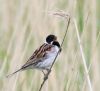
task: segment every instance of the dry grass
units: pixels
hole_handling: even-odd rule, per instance
[[[82,47],[84,52],[84,56],[86,61],[86,66],[87,66],[93,91],[99,91],[100,89],[100,66],[99,68],[100,60],[100,21],[99,23],[100,17],[100,13],[99,8],[100,10],[99,0],[52,0],[54,1],[46,0],[13,0],[0,0],[0,40],[1,38],[0,45],[0,91],[38,91],[40,84],[42,81],[43,76],[41,72],[36,70],[30,70],[22,72],[8,79],[4,78],[7,74],[12,72],[19,68],[30,56],[36,48],[44,42],[47,35],[52,33],[58,36],[58,39],[61,43],[66,27],[66,20],[60,17],[56,17],[48,14],[50,12],[59,11],[57,10],[62,10],[65,12],[69,12],[71,16],[75,18],[79,31],[79,35],[80,33]],[[55,64],[47,82],[43,87],[43,91],[91,91],[86,80],[85,71],[82,60],[82,57],[80,52],[79,45],[77,38],[77,34],[75,30],[75,26],[72,20],[71,22],[67,36],[67,37],[64,44],[62,53],[61,54],[58,58],[56,64]]]

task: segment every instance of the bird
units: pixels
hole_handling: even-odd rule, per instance
[[[21,66],[21,68],[10,74],[6,76],[7,78],[11,76],[20,71],[26,70],[29,69],[38,69],[42,71],[45,76],[45,74],[44,70],[46,70],[48,72],[55,58],[59,51],[59,54],[61,52],[61,48],[60,44],[57,40],[57,37],[55,35],[51,34],[47,36],[46,39],[46,43],[45,43],[39,47],[39,48],[35,50],[31,57],[27,60],[25,64]]]

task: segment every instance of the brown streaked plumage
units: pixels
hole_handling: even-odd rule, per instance
[[[11,76],[16,73],[23,70],[34,68],[45,70],[47,70],[47,72],[52,63],[56,55],[59,50],[60,46],[59,42],[57,41],[57,37],[54,35],[48,35],[46,38],[46,42],[48,43],[45,43],[42,45],[36,50],[35,51],[25,64],[18,70],[7,76],[7,77]]]
[[[31,64],[38,63],[36,62],[41,61],[38,59],[43,59],[45,56],[47,51],[50,51],[53,46],[54,45],[44,43],[42,46],[39,46],[41,47],[37,49],[29,59],[22,67],[23,70],[23,68],[26,69],[24,68]]]
[[[44,59],[47,52],[48,51],[50,51],[53,46],[53,45],[45,43],[36,50],[35,51],[25,64],[18,70],[14,72],[11,74],[7,75],[7,77],[8,77],[22,70],[25,70],[29,68],[33,65],[36,66],[34,65],[38,64],[38,62],[44,61],[41,59]]]

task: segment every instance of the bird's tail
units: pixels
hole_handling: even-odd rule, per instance
[[[23,69],[19,69],[14,72],[6,76],[7,78],[12,76],[18,72],[22,70]]]

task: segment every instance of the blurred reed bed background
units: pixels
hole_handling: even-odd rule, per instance
[[[30,56],[34,51],[37,48],[45,41],[45,37],[50,34],[54,34],[58,36],[58,40],[61,42],[66,29],[67,23],[65,19],[63,18],[50,15],[50,13],[57,11],[62,10],[67,13],[69,13],[71,17],[71,21],[67,35],[67,36],[62,49],[62,52],[57,59],[57,61],[54,66],[48,80],[44,86],[42,91],[89,91],[89,88],[86,79],[85,72],[79,47],[77,36],[75,29],[75,26],[73,22],[73,16],[76,20],[77,24],[78,27],[82,45],[85,56],[86,61],[90,78],[93,90],[94,91],[100,91],[100,85],[99,87],[100,81],[100,4],[99,6],[100,1],[98,0],[8,0],[0,0],[0,91],[38,91],[38,90],[43,79],[43,75],[40,71],[34,70],[30,70],[21,72],[17,74],[10,78],[6,78],[5,76],[10,73],[11,73],[17,69],[23,64],[25,63]]]

